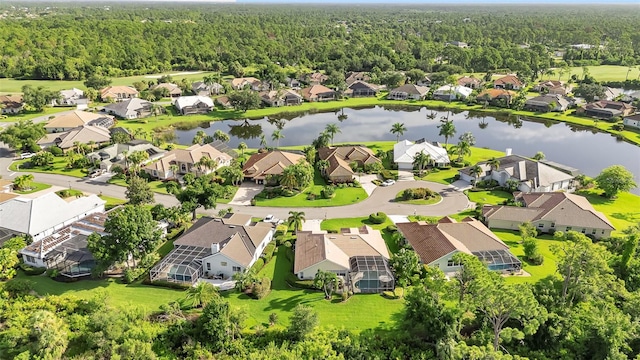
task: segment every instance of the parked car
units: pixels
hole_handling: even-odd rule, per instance
[[[99,176],[104,174],[105,172],[105,170],[103,169],[94,169],[89,173],[89,177],[91,178],[95,178]]]
[[[20,159],[27,159],[32,157],[36,154],[35,153],[31,153],[27,152],[28,153],[23,153],[20,155]]]
[[[385,187],[387,186],[390,186],[395,184],[395,180],[389,179],[386,180],[380,185]]]
[[[266,222],[274,224],[281,224],[285,221],[275,218],[272,214],[268,214],[263,220],[263,222]]]

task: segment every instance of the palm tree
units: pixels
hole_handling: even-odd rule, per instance
[[[480,176],[483,172],[482,166],[476,165],[469,170],[470,175],[474,176],[475,180],[474,187],[477,182]]]
[[[218,140],[224,142],[228,142],[230,139],[229,135],[224,132],[221,130],[216,130],[213,135],[213,139]]]
[[[533,159],[538,161],[546,159],[545,158],[545,154],[543,152],[539,151],[533,156]]]
[[[203,142],[203,140],[206,135],[206,133],[202,130],[198,130],[200,131],[197,131],[192,141],[192,144],[202,144]]]
[[[323,176],[326,176],[326,173],[325,173],[329,166],[329,164],[328,160],[319,160],[316,165],[318,169]]]
[[[341,112],[337,117],[340,122],[342,122],[348,118],[348,115],[346,114],[344,114],[344,107],[343,109],[342,107]]]
[[[265,134],[261,134],[260,137],[260,144],[261,148],[266,148],[267,144],[267,142]]]
[[[152,104],[151,108],[151,112],[157,119],[157,115],[158,116],[164,112],[164,108],[161,105],[157,104]]]
[[[492,171],[496,171],[499,169],[500,165],[500,160],[494,157],[487,161],[487,165],[489,165],[492,170]]]
[[[199,167],[203,173],[205,173],[209,170],[216,168],[216,163],[214,160],[207,156],[203,156],[195,165]]]
[[[471,148],[470,144],[466,141],[461,141],[456,145],[451,147],[450,152],[453,154],[457,154],[458,156],[458,161],[462,161],[465,155],[471,156]]]
[[[271,137],[273,141],[276,141],[276,148],[278,148],[280,139],[284,138],[285,137],[284,134],[282,134],[281,130],[277,129],[278,130],[274,130]]]
[[[414,156],[414,158],[413,165],[417,167],[418,168],[420,172],[420,176],[422,176],[424,168],[431,162],[431,158],[429,154],[427,154],[422,151],[418,153]]]
[[[22,175],[15,178],[13,184],[14,184],[14,188],[18,190],[26,190],[30,188],[31,183],[34,179],[34,176],[31,174],[24,174],[26,175]]]
[[[334,135],[340,133],[341,133],[341,131],[337,124],[327,124],[325,128],[325,131],[329,136],[331,140],[331,145],[333,145]]]
[[[174,163],[169,166],[169,168],[170,170],[173,175],[173,178],[176,179],[177,179],[178,172],[179,170],[179,166],[176,164]]]
[[[394,123],[390,131],[391,133],[396,135],[397,139],[397,142],[399,142],[399,137],[404,134],[407,130],[406,125],[405,127],[404,123]]]
[[[443,119],[438,127],[440,130],[439,135],[445,137],[445,148],[447,147],[448,143],[448,139],[454,136],[456,132],[456,129],[454,123],[453,125],[453,120],[449,120]]]
[[[91,152],[93,152],[96,146],[96,142],[93,140],[92,140],[88,142],[88,146],[89,146]]]
[[[204,307],[209,303],[219,296],[217,288],[210,284],[206,282],[200,282],[195,286],[190,288],[187,292],[186,300],[191,300],[193,308]]]
[[[140,128],[136,128],[134,131],[134,138],[141,139],[146,139],[147,133],[144,129]]]
[[[488,126],[488,123],[487,123],[485,118],[484,118],[479,122],[481,123],[478,123],[479,128],[484,129]]]
[[[241,157],[244,162],[244,152],[248,147],[246,143],[244,142],[240,142],[238,145],[237,149],[241,151]]]
[[[300,212],[296,211],[289,211],[288,224],[289,228],[293,226],[294,230],[298,230],[296,231],[302,230],[302,225],[305,221],[305,213],[301,211]]]
[[[280,177],[279,182],[282,187],[291,190],[299,186],[298,180],[294,167],[290,166],[286,168],[285,168],[282,173]]]

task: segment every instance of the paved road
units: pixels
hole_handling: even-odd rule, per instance
[[[307,219],[344,218],[366,216],[374,212],[380,211],[392,215],[408,215],[415,214],[431,216],[443,216],[457,213],[466,209],[471,205],[468,199],[463,193],[454,190],[451,186],[425,181],[402,181],[388,187],[379,187],[374,190],[370,197],[359,203],[344,206],[321,208],[296,208],[296,211],[304,211]],[[125,188],[120,186],[108,184],[98,179],[82,179],[68,176],[53,174],[33,173],[35,181],[84,191],[122,199],[125,199]],[[422,206],[402,204],[394,202],[395,195],[402,190],[417,187],[427,187],[441,194],[443,198],[442,202],[432,205],[422,205]],[[290,208],[274,208],[219,204],[217,209],[231,207],[235,212],[251,214],[256,217],[263,217],[270,214],[282,219],[287,219]],[[6,180],[20,175],[7,169],[14,159],[14,155],[4,144],[0,143],[0,174]],[[160,194],[155,194],[156,202],[168,206],[178,205],[178,201],[173,196]],[[200,212],[214,216],[218,210],[214,209],[205,210],[201,208]]]

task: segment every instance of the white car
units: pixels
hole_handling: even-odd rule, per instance
[[[263,222],[277,222],[278,220],[271,214],[267,215],[263,220]]]
[[[389,179],[386,180],[380,185],[385,187],[387,186],[390,186],[395,184],[395,180]]]
[[[32,157],[36,154],[34,153],[30,153],[26,152],[28,153],[23,153],[20,155],[20,159],[27,159]]]

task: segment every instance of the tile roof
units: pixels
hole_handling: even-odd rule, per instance
[[[119,94],[136,95],[138,95],[138,91],[134,88],[129,86],[109,86],[100,90],[101,98],[108,97],[116,97],[118,93]]]
[[[502,85],[511,84],[519,87],[524,86],[522,82],[517,76],[513,75],[508,75],[503,77],[502,77],[494,81],[494,85]]]
[[[76,142],[83,144],[87,144],[92,141],[99,144],[111,141],[111,134],[108,129],[98,126],[82,126],[62,133],[58,133],[55,141],[60,149],[68,149],[74,147]]]
[[[132,98],[124,101],[109,104],[104,107],[105,110],[112,112],[118,116],[125,118],[131,115],[137,115],[138,111],[146,109],[151,111],[152,103],[143,99],[137,98]]]
[[[170,166],[178,162],[193,164],[199,162],[202,157],[208,157],[218,163],[229,161],[233,158],[229,154],[222,152],[210,144],[195,144],[185,149],[175,149],[168,152],[161,158],[157,161],[147,164],[143,169],[147,169],[166,172],[170,170]]]
[[[61,115],[56,116],[52,119],[48,121],[44,128],[73,128],[81,126],[86,125],[93,121],[98,121],[102,119],[108,118],[113,119],[113,117],[109,115],[102,114],[83,111],[74,111]]]
[[[298,163],[298,161],[306,159],[304,155],[297,154],[276,150],[267,152],[255,154],[251,156],[243,166],[243,172],[245,177],[262,179],[266,174],[281,174],[283,169],[291,165]]]
[[[323,85],[313,85],[310,87],[305,88],[300,91],[302,95],[305,99],[309,99],[314,98],[321,94],[325,94],[330,93],[332,94],[336,92],[335,91]]]
[[[171,83],[161,83],[151,88],[153,89],[164,88],[168,90],[169,94],[174,95],[178,94],[178,95],[182,94],[182,90],[181,89],[178,85]]]
[[[499,89],[487,89],[483,91],[476,97],[481,98],[488,98],[492,100],[502,97],[507,97],[511,98],[517,96],[517,93],[513,91],[509,90]]]
[[[19,108],[23,106],[23,99],[21,95],[0,95],[0,103],[4,105],[7,108]]]
[[[354,161],[364,164],[371,164],[380,161],[368,147],[353,145],[355,146],[348,145],[350,146],[326,147],[318,149],[318,154],[320,159],[329,161],[329,168],[327,169],[327,173],[334,176],[354,174],[349,164]],[[340,169],[341,175],[335,172]]]
[[[424,96],[429,92],[429,88],[424,86],[420,86],[413,84],[405,84],[390,91],[390,94],[395,93],[406,93],[410,95],[415,95]]]

